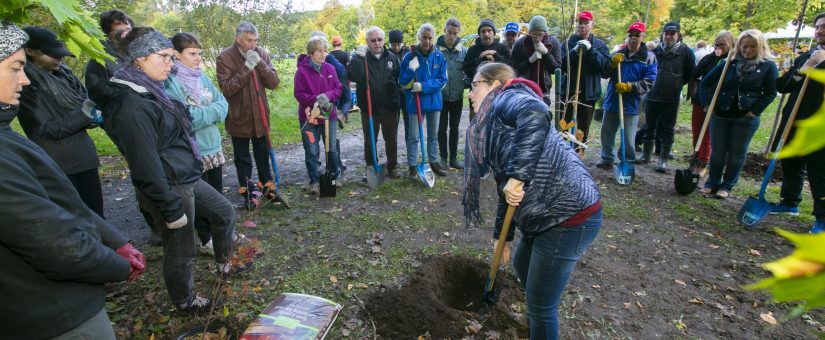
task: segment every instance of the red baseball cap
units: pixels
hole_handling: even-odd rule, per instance
[[[628,29],[627,32],[629,32],[633,30],[636,30],[640,32],[646,32],[646,28],[643,22],[636,22],[632,24],[631,24]]]
[[[593,20],[593,14],[589,11],[583,11],[579,13],[578,18],[579,19]]]
[[[338,46],[342,45],[342,37],[340,36],[334,36],[332,40],[333,47],[334,46]]]

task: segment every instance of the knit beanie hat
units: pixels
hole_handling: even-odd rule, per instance
[[[165,49],[173,48],[171,41],[158,31],[152,30],[132,41],[127,48],[127,54],[132,60],[152,54]]]
[[[403,32],[399,30],[395,29],[389,32],[389,42],[392,43],[403,43]]]
[[[548,27],[546,19],[542,16],[539,15],[532,17],[529,23],[529,27],[528,32],[538,31],[537,30],[546,32],[548,31]]]
[[[11,22],[2,21],[0,24],[0,61],[5,59],[24,46],[28,39],[28,35],[22,30]]]
[[[487,26],[491,28],[494,34],[496,34],[497,30],[494,23],[491,19],[482,19],[479,24],[477,32],[480,36],[480,32],[482,28],[482,27]]]

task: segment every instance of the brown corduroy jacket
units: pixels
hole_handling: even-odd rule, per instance
[[[258,100],[252,72],[245,65],[246,57],[235,42],[233,45],[223,50],[217,58],[217,78],[219,86],[229,104],[229,112],[225,121],[225,127],[230,136],[244,138],[255,138],[264,136],[269,132],[264,129],[260,116]],[[268,100],[265,95],[265,89],[276,89],[280,82],[279,77],[272,66],[268,53],[260,47],[255,47],[262,59],[253,70],[259,83],[268,126],[269,114]]]

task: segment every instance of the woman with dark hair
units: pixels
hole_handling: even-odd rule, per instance
[[[152,218],[154,229],[161,234],[163,251],[163,276],[170,299],[180,313],[207,312],[214,302],[195,293],[192,268],[196,251],[194,229],[195,212],[210,211],[208,224],[210,228],[219,272],[231,274],[246,268],[230,263],[231,237],[234,230],[235,211],[227,199],[201,179],[202,171],[201,156],[189,112],[183,103],[168,96],[163,87],[163,82],[169,76],[175,57],[172,43],[160,33],[149,27],[135,27],[119,41],[122,50],[130,58],[130,64],[119,70],[108,84],[113,89],[104,96],[92,99],[103,107],[104,128],[127,161],[139,204]]]
[[[601,200],[598,188],[582,162],[564,139],[554,129],[547,105],[543,102],[540,88],[533,82],[515,77],[513,69],[503,63],[489,63],[480,66],[472,82],[471,98],[476,114],[468,126],[465,156],[465,191],[463,200],[465,216],[470,224],[480,221],[479,206],[479,186],[481,177],[492,171],[497,184],[499,199],[493,237],[498,239],[507,206],[517,206],[512,223],[521,230],[523,235],[513,259],[515,270],[525,291],[531,339],[556,339],[558,335],[557,310],[565,287],[578,259],[596,237],[602,222]],[[509,262],[509,243],[504,248],[504,263]],[[508,243],[515,237],[512,228],[506,237]]]

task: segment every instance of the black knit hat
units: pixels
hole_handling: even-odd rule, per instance
[[[494,34],[497,33],[497,30],[494,23],[491,19],[482,19],[479,24],[477,32],[480,36],[480,31],[482,27],[486,26],[490,27],[493,31]]]
[[[389,43],[403,43],[403,32],[399,30],[395,29],[389,32]]]

